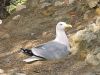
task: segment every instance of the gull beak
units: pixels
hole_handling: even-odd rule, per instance
[[[67,25],[66,23],[65,28],[69,27],[72,28],[72,25],[68,24]]]

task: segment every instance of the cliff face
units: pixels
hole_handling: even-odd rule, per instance
[[[97,17],[96,22],[96,23],[89,24],[86,28],[85,26],[85,29],[81,30],[76,33],[75,32],[75,36],[74,34],[72,38],[73,39],[73,43],[72,48],[73,46],[72,50],[73,48],[73,54],[75,52],[79,54],[81,54],[81,52],[85,53],[83,54],[86,55],[86,60],[85,58],[86,62],[87,62],[93,65],[97,65],[100,64],[100,57],[99,59],[100,51],[100,40],[99,42],[100,38],[100,17]]]

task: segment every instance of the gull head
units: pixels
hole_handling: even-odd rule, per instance
[[[64,22],[58,22],[57,26],[55,27],[60,30],[64,30],[65,28],[72,27],[72,25],[68,24],[67,24]]]

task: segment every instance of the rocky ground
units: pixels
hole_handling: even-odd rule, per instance
[[[100,40],[100,26],[99,22],[100,20],[99,16],[100,16],[99,0],[69,0],[69,2],[66,0],[29,0],[26,5],[26,8],[21,9],[18,11],[9,16],[7,19],[3,20],[1,25],[0,26],[0,71],[0,75],[100,75]],[[29,48],[37,46],[37,45],[48,41],[53,39],[55,36],[55,27],[58,21],[64,21],[68,23],[73,25],[73,29],[67,29],[66,32],[68,35],[70,41],[71,47],[72,55],[69,55],[65,60],[55,61],[40,61],[28,64],[22,61],[25,57],[26,59],[28,57],[19,52],[20,48]]]

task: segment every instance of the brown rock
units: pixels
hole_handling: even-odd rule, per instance
[[[100,15],[100,8],[97,8],[95,12],[96,12],[97,15]]]
[[[92,8],[96,6],[98,4],[99,0],[86,0],[90,8]]]
[[[99,53],[96,55],[97,59],[99,59],[100,61],[100,53]]]
[[[0,69],[0,74],[4,73],[4,70],[2,69]]]
[[[45,16],[50,16],[54,14],[55,10],[56,9],[52,6],[48,6],[50,7],[44,8],[41,12],[41,14]]]
[[[95,55],[91,54],[88,54],[85,60],[86,62],[90,64],[96,66],[97,64],[98,66],[100,62],[96,59]]]

